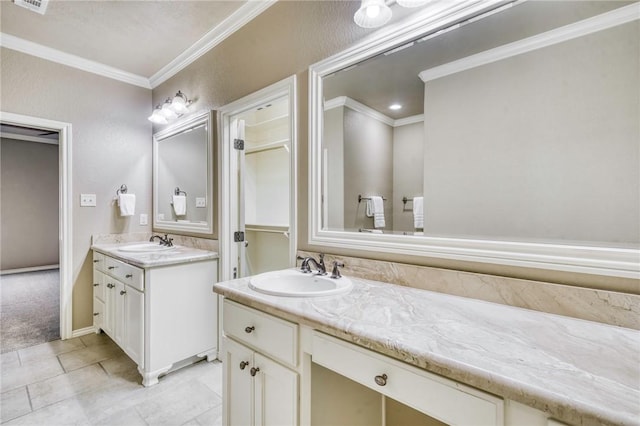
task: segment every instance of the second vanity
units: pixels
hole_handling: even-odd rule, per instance
[[[249,286],[251,277],[216,284],[213,289],[224,297],[223,309],[224,424],[348,425],[515,425],[519,426],[584,425],[640,425],[640,370],[639,363],[640,333],[633,330],[422,290],[355,278],[351,292],[339,296],[308,298],[279,297],[256,292]]]
[[[217,298],[212,291],[212,286],[217,280],[217,253],[188,247],[174,247],[165,251],[151,252],[136,251],[141,243],[131,244],[93,244],[94,329],[98,332],[103,331],[112,338],[137,365],[142,377],[142,385],[149,386],[158,383],[158,377],[189,362],[195,357],[206,357],[210,361],[217,357]]]

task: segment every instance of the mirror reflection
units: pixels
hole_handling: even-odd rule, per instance
[[[640,241],[640,152],[638,113],[639,74],[639,25],[636,19],[603,28],[591,29],[586,21],[629,4],[622,2],[549,2],[526,2],[429,32],[373,57],[322,77],[323,119],[321,150],[322,230],[535,242],[567,242],[580,244],[636,247]],[[563,40],[569,24],[585,29],[583,35]],[[542,38],[557,40],[528,50],[521,47]]]
[[[154,136],[154,229],[180,230],[195,233],[212,233],[213,229],[212,211],[215,206],[212,197],[212,153],[209,112],[198,116]]]

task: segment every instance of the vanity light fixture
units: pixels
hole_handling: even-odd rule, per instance
[[[186,95],[179,90],[173,98],[167,98],[165,102],[155,107],[151,116],[148,117],[148,120],[156,124],[167,124],[169,120],[172,120],[188,112],[188,106],[193,102],[188,99]]]
[[[387,23],[391,18],[392,13],[390,8],[386,5],[384,0],[362,0],[361,7],[356,12],[354,16],[354,22],[359,26],[365,28],[374,28],[379,27]]]
[[[361,6],[356,12],[354,16],[354,22],[359,26],[365,28],[377,28],[387,23],[391,18],[392,12],[387,3],[393,3],[393,0],[365,0],[361,0]],[[395,0],[396,3],[402,7],[411,8],[415,8],[426,4],[433,0]]]

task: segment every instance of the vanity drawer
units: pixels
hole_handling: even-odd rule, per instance
[[[144,270],[107,256],[105,258],[105,262],[107,273],[118,279],[118,280],[139,290],[144,292]]]
[[[297,366],[298,330],[298,325],[255,310],[225,299],[223,307],[223,328],[226,335],[249,345],[261,352],[292,366]]]
[[[320,333],[314,331],[312,361],[428,415],[448,424],[494,426],[502,425],[504,409],[502,399],[456,382],[427,372],[387,357]]]
[[[93,265],[95,269],[102,271],[106,271],[105,260],[105,256],[104,254],[93,251]]]

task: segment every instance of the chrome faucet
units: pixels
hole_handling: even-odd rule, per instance
[[[159,242],[159,244],[164,246],[171,247],[173,246],[173,242],[172,244],[173,239],[169,238],[167,234],[166,234],[162,237],[158,235],[154,235],[150,238],[149,242],[153,242],[155,238],[158,238]]]
[[[317,270],[318,275],[327,275],[326,267],[324,261],[324,254],[320,253],[319,256],[319,261],[312,257],[305,257],[307,258],[298,257],[299,260],[302,260],[301,267],[301,271],[304,273],[311,273],[311,269],[310,264],[314,266]]]

